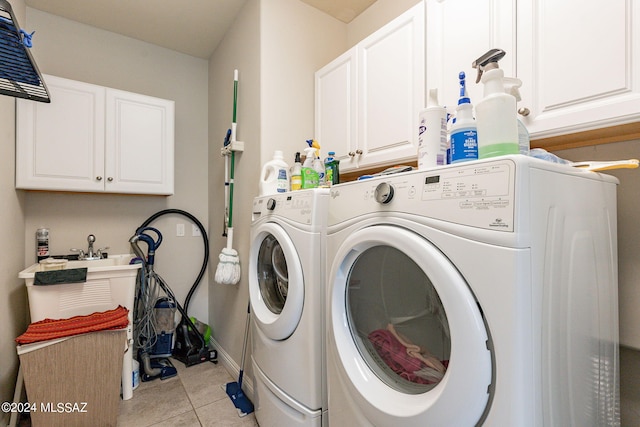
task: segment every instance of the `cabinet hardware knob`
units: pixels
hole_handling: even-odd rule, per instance
[[[97,176],[96,179],[97,181],[101,181],[103,179],[102,176]]]
[[[355,157],[356,153],[352,151],[347,154],[351,157]]]
[[[527,116],[531,113],[529,109],[525,107],[523,107],[518,109],[518,114],[519,114],[526,117]]]
[[[109,177],[106,179],[110,182],[111,182],[115,179],[113,177]]]
[[[358,155],[362,155],[363,153],[364,152],[360,149],[357,149],[356,152]]]

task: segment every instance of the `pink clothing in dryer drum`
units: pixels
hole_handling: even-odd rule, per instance
[[[372,331],[368,336],[376,351],[386,364],[399,376],[411,382],[422,384],[431,384],[438,383],[442,378],[446,369],[443,363],[438,360],[427,352],[398,334],[393,326],[389,324],[388,329],[380,329]]]

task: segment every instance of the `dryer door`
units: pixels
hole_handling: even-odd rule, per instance
[[[476,301],[468,285],[451,261],[423,237],[413,232],[398,227],[379,225],[362,229],[350,235],[337,251],[329,282],[329,350],[343,380],[338,380],[357,403],[361,413],[377,426],[415,425],[476,425],[488,407],[492,377],[492,358],[486,326]]]
[[[274,223],[265,223],[258,226],[254,233],[250,255],[249,278],[249,285],[250,299],[254,320],[258,326],[271,340],[282,340],[288,338],[295,330],[299,322],[302,312],[304,297],[304,287],[302,267],[295,247],[291,239],[282,227]]]

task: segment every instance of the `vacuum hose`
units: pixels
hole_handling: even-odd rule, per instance
[[[207,235],[203,225],[195,216],[190,213],[183,210],[175,209],[165,209],[167,210],[162,210],[154,214],[144,221],[142,225],[137,229],[136,234],[139,234],[146,227],[158,218],[164,215],[171,214],[177,214],[182,215],[190,219],[199,229],[203,238],[204,248],[204,256],[202,266],[196,279],[189,291],[185,299],[184,306],[184,311],[188,313],[188,307],[191,299],[204,275],[207,265],[209,257],[209,243]]]
[[[139,359],[140,358],[143,365],[144,373],[145,373],[150,376],[153,377],[159,376],[162,372],[162,368],[152,368],[151,366],[150,357],[148,353],[147,352],[143,352],[141,351],[139,355]]]

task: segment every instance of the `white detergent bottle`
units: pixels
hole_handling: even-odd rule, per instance
[[[447,113],[445,108],[438,103],[438,90],[435,88],[428,91],[427,107],[419,113],[418,146],[418,169],[420,170],[447,164]]]
[[[467,94],[464,71],[459,73],[460,92],[460,96],[456,110],[455,118],[449,131],[450,135],[450,149],[451,163],[457,163],[465,161],[474,160],[478,159],[478,150],[477,129],[475,120],[473,116],[473,107]]]
[[[284,160],[282,151],[276,150],[272,159],[263,166],[260,177],[260,196],[288,192],[290,187],[290,170],[288,165]]]
[[[517,93],[517,88],[522,84],[516,79],[509,79],[511,88],[510,93],[505,93],[505,83],[504,72],[498,67],[498,61],[504,57],[505,51],[498,49],[493,49],[473,62],[472,66],[478,69],[478,76],[476,82],[482,81],[484,85],[484,98],[475,106],[478,142],[478,155],[479,159],[503,155],[519,153],[517,112],[516,107],[517,98],[512,94]]]

